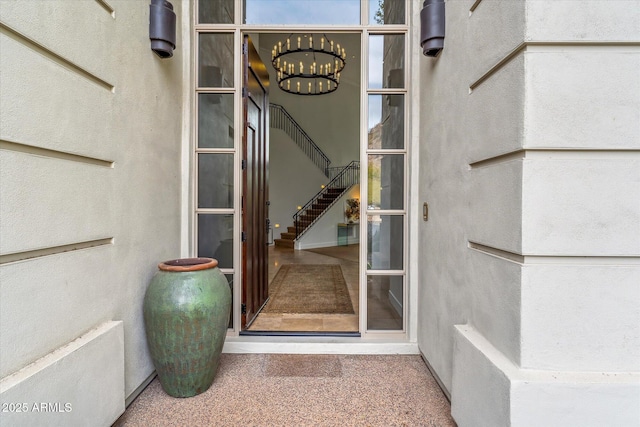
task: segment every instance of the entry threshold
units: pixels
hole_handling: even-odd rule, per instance
[[[338,332],[316,331],[256,331],[246,330],[238,332],[240,336],[262,336],[266,337],[270,336],[301,337],[337,337],[360,338],[361,334],[358,332]]]
[[[417,342],[390,338],[386,339],[382,338],[369,339],[353,332],[330,336],[325,332],[316,333],[295,331],[288,335],[283,331],[269,331],[269,335],[255,331],[244,331],[250,334],[242,333],[235,336],[227,336],[223,349],[223,353],[278,353],[301,354],[420,354]]]

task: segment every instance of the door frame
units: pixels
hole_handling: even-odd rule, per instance
[[[333,26],[311,25],[278,25],[214,24],[194,24],[195,19],[189,17],[189,26],[196,35],[201,32],[234,33],[234,87],[224,92],[233,92],[235,97],[234,126],[236,130],[242,129],[242,68],[241,64],[243,35],[254,33],[324,33],[328,34],[343,33],[359,33],[361,38],[361,106],[360,110],[361,138],[360,144],[361,164],[367,164],[367,106],[369,92],[367,87],[368,49],[368,35],[405,34],[405,86],[403,92],[405,96],[405,179],[404,260],[404,329],[400,331],[366,331],[366,297],[367,275],[365,267],[360,269],[360,325],[361,337],[358,341],[370,339],[384,339],[389,342],[416,342],[417,310],[408,303],[417,300],[417,239],[410,237],[409,230],[419,228],[418,215],[411,216],[409,212],[418,212],[418,178],[416,174],[418,163],[416,144],[411,135],[417,135],[419,127],[416,120],[410,120],[412,107],[417,108],[419,99],[407,97],[411,92],[411,81],[419,79],[419,71],[410,65],[420,58],[412,43],[409,21],[415,6],[413,1],[408,4],[406,25],[365,25]],[[242,267],[240,238],[241,220],[240,215],[235,215],[234,226],[236,237],[234,241],[234,269],[225,273],[234,275],[233,304],[233,327],[228,330],[228,337],[239,337],[241,317],[240,304],[242,297],[241,275]],[[236,131],[234,180],[236,191],[234,209],[236,213],[241,210],[239,196],[242,184],[240,155],[242,136]],[[195,215],[191,212],[188,227],[190,233],[189,256],[196,253]],[[195,60],[190,61],[192,82],[196,82],[197,56],[197,45],[194,41],[192,51]],[[361,195],[367,195],[367,175],[361,167]],[[235,22],[241,22],[241,0],[235,0]],[[361,245],[360,266],[367,266],[366,251]],[[367,221],[361,221],[360,236],[366,236]],[[191,176],[190,194],[193,201],[195,177]],[[195,146],[196,133],[194,129],[190,136],[191,146]],[[362,22],[366,22],[366,7],[362,7]],[[191,100],[192,111],[196,111],[197,98]],[[192,12],[197,13],[197,1],[193,0]],[[197,123],[197,115],[190,122]],[[196,86],[192,83],[191,90]],[[368,0],[362,0],[364,5]]]

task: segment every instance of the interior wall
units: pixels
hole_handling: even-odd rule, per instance
[[[67,0],[40,2],[1,1],[0,6],[0,73],[0,144],[0,202],[0,260],[0,336],[2,396],[29,402],[37,396],[40,401],[70,403],[73,411],[49,414],[48,425],[85,425],[89,418],[93,424],[110,425],[124,409],[124,400],[154,371],[146,346],[141,307],[144,293],[159,261],[180,257],[180,200],[183,55],[189,44],[179,36],[182,14],[190,11],[179,1],[172,2],[178,17],[178,47],[172,59],[160,60],[149,48],[149,2],[134,1],[82,2]],[[61,373],[65,379],[102,378],[65,389],[57,384]],[[43,425],[29,414],[22,414],[20,425]],[[67,351],[71,342],[84,343],[75,351]],[[99,412],[94,405],[81,405],[88,399],[103,406]],[[23,372],[37,375],[38,381],[28,381]],[[55,364],[47,363],[52,354],[62,358]]]
[[[346,199],[360,199],[360,185],[357,184],[352,187],[341,197],[337,200],[335,204],[320,217],[313,227],[302,236],[296,244],[296,249],[305,249],[338,246],[338,231],[337,224],[345,222]],[[354,244],[359,243],[359,231],[356,230],[357,235],[348,239],[349,244]]]
[[[269,217],[272,227],[279,223],[281,228],[273,228],[274,238],[280,238],[280,233],[287,232],[287,227],[293,226],[293,216],[297,211],[297,206],[302,206],[321,190],[321,185],[326,184],[329,180],[323,173],[289,137],[286,133],[278,129],[270,128],[269,193],[270,200]]]
[[[458,425],[632,425],[640,422],[639,349],[640,308],[631,302],[640,298],[637,261],[640,250],[640,200],[637,151],[640,147],[638,51],[640,2],[473,1],[446,2],[446,47],[437,59],[421,58],[420,198],[429,203],[429,221],[421,223],[419,249],[425,262],[419,273],[418,345],[452,397],[452,412]]]

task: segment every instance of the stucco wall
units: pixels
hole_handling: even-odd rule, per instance
[[[628,393],[639,402],[640,309],[636,303],[640,297],[640,200],[638,152],[640,148],[639,1],[473,1],[446,1],[446,47],[438,59],[421,58],[420,198],[430,203],[430,219],[421,225],[419,249],[424,262],[419,279],[419,346],[452,396],[452,412],[459,425],[597,425],[603,423],[623,425],[640,422],[640,408],[620,397]],[[589,411],[568,411],[561,419],[553,416],[587,399]],[[544,394],[545,398],[531,399],[533,389]]]
[[[60,425],[88,425],[81,418],[96,409],[76,405],[92,395],[94,402],[118,402],[115,410],[124,408],[124,401],[154,370],[147,352],[141,312],[143,295],[159,261],[180,256],[180,153],[182,137],[182,53],[185,48],[178,29],[178,49],[172,59],[161,60],[149,50],[149,1],[111,0],[106,2],[64,0],[40,2],[1,1],[0,128],[1,149],[0,238],[0,327],[0,371],[4,388],[10,375],[108,321],[122,321],[124,326],[107,334],[124,340],[124,357],[110,338],[97,337],[98,352],[85,352],[73,363],[63,363],[65,378],[80,378],[93,370],[104,377],[121,376],[119,396],[102,396],[113,391],[96,381],[63,391],[50,388],[48,395],[40,390],[52,377],[43,369],[41,381],[22,384],[22,397],[74,403],[74,411],[61,415]],[[120,362],[106,365],[94,354],[107,354]],[[179,24],[183,12],[180,1],[173,1]],[[110,424],[114,419],[91,419],[96,424]],[[30,425],[27,414],[20,422]]]
[[[422,350],[447,388],[451,389],[453,353],[453,325],[471,322],[491,336],[498,347],[515,359],[518,353],[519,293],[517,289],[520,271],[517,267],[469,250],[468,245],[470,238],[507,249],[515,249],[520,245],[521,201],[521,166],[515,162],[505,162],[500,169],[477,168],[471,173],[469,164],[485,153],[504,153],[517,142],[523,126],[524,73],[522,61],[514,60],[496,76],[470,95],[469,85],[521,40],[524,29],[524,4],[520,2],[487,2],[481,15],[468,16],[472,1],[456,1],[446,3],[446,48],[437,59],[420,58],[422,79],[420,114],[423,125],[420,130],[420,197],[429,203],[429,222],[421,222],[420,251],[424,260],[420,275],[419,340]]]

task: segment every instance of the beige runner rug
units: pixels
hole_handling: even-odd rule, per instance
[[[353,308],[345,280],[340,265],[328,264],[283,264],[278,271],[269,287],[269,301],[263,311],[265,313],[301,313],[324,314],[354,314]]]

